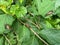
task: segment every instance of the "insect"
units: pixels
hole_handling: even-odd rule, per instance
[[[5,24],[5,29],[10,30],[11,30],[11,26],[9,24]]]

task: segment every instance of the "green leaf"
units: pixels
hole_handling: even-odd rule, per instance
[[[20,9],[18,8],[20,7],[16,5],[12,5],[10,9],[10,13],[13,15],[15,15],[16,10]]]
[[[22,45],[39,45],[39,43],[36,37],[34,36],[32,36],[29,40],[22,43]]]
[[[56,0],[55,5],[55,9],[57,9],[60,5],[60,0]]]
[[[1,37],[0,38],[0,45],[3,45],[3,39],[5,38]]]
[[[28,8],[28,12],[32,13],[34,16],[37,15],[38,15],[38,11],[36,9],[35,5],[30,6]]]
[[[14,26],[14,29],[16,32],[19,40],[18,41],[20,45],[23,41],[27,41],[30,37],[30,32],[28,28],[22,25],[17,21],[16,20],[16,24],[15,22],[13,26]]]
[[[41,1],[42,0],[34,0],[35,3],[37,7],[39,13],[40,13]]]
[[[44,28],[49,28],[47,29],[52,28],[54,27],[51,25],[52,24],[47,21],[46,22],[46,27]]]
[[[60,43],[60,30],[52,29],[46,29],[48,30],[44,30],[40,31],[40,34],[42,37],[43,38],[51,45],[57,45],[55,44],[59,45]]]
[[[0,6],[5,5],[3,6],[8,6],[10,4],[8,2],[4,0],[0,0]]]
[[[30,37],[30,32],[28,28],[24,26],[23,25],[23,29],[21,34],[20,41],[25,41],[29,39]]]
[[[26,7],[21,6],[16,12],[16,14],[17,18],[24,17],[25,14],[26,16],[27,11]]]
[[[19,0],[20,4],[21,3],[25,0]]]
[[[9,4],[13,3],[13,0],[8,0],[6,1],[10,3]]]
[[[36,5],[39,13],[40,15],[44,16],[50,11],[54,9],[54,1],[48,0],[41,0],[43,1],[39,0],[35,0]]]
[[[14,18],[12,16],[4,14],[3,14],[1,15],[0,16],[0,34],[3,34],[4,32],[8,32],[9,30],[5,28],[5,26],[6,24],[11,25],[12,25],[12,24],[14,20]]]
[[[58,8],[55,10],[55,14],[57,14],[60,18],[60,8]]]

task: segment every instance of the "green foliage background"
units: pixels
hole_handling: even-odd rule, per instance
[[[60,0],[0,0],[0,45],[60,45]]]

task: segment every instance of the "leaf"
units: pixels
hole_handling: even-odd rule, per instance
[[[32,6],[29,6],[27,10],[29,11],[27,12],[33,13],[34,17],[36,15],[38,15],[38,11],[36,9],[35,5],[30,5]]]
[[[1,5],[8,6],[10,4],[8,2],[4,0],[0,0],[0,7]]]
[[[40,12],[40,10],[39,12],[41,4],[41,0],[34,0],[35,3],[37,7],[39,14]]]
[[[47,29],[52,28],[54,27],[51,25],[52,24],[47,21],[46,22],[46,27],[44,28],[49,28]]]
[[[23,45],[39,45],[39,43],[36,37],[34,36],[33,36],[28,40],[30,41],[26,41],[21,44]]]
[[[56,0],[55,5],[55,9],[57,9],[60,5],[60,0]]]
[[[6,6],[2,5],[1,4],[0,8],[4,13],[8,14],[7,10],[5,9],[7,9]]]
[[[41,37],[45,39],[50,45],[57,45],[55,44],[59,45],[60,43],[60,30],[52,29],[46,29],[48,30],[44,30],[40,31],[40,33]]]
[[[22,25],[17,21],[16,21],[13,26],[14,26],[14,29],[18,37],[18,45],[39,45],[39,43],[43,45],[41,41],[38,42],[38,40],[33,34],[32,36],[28,28],[23,25]]]
[[[19,41],[18,39],[19,44],[20,44],[25,41],[27,41],[30,37],[30,32],[28,28],[22,25],[17,21],[18,22],[14,23],[14,30],[16,31]]]
[[[13,0],[8,0],[6,1],[10,3],[9,4],[13,3]]]
[[[21,6],[16,12],[16,14],[17,18],[24,17],[25,14],[26,16],[27,11],[26,7]]]
[[[3,45],[3,39],[5,38],[1,37],[0,38],[0,45]]]
[[[10,9],[10,13],[13,15],[15,15],[16,10],[20,9],[18,8],[20,7],[16,5],[12,5]]]
[[[20,4],[21,3],[25,0],[19,0]]]
[[[43,1],[39,0],[35,0],[36,5],[39,13],[40,15],[44,16],[50,11],[54,9],[54,1],[48,0],[41,0]]]
[[[23,26],[23,28],[20,39],[20,43],[21,41],[25,41],[29,39],[30,37],[30,32],[27,27]]]
[[[5,25],[8,24],[8,25],[12,25],[12,24],[14,20],[14,18],[12,16],[4,14],[0,15],[0,34],[4,34],[2,33],[10,31],[7,29],[5,29]]]
[[[55,14],[57,14],[60,18],[60,8],[58,8],[55,10]]]

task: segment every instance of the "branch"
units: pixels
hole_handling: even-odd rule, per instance
[[[31,27],[27,24],[18,19],[18,21],[22,23],[23,24],[28,28],[40,39],[45,45],[49,45],[46,41],[41,38]]]
[[[30,20],[29,19],[25,19],[34,25],[39,29],[41,28],[36,24]]]
[[[3,35],[10,45],[12,45],[8,38],[4,35],[6,34],[3,34]]]

